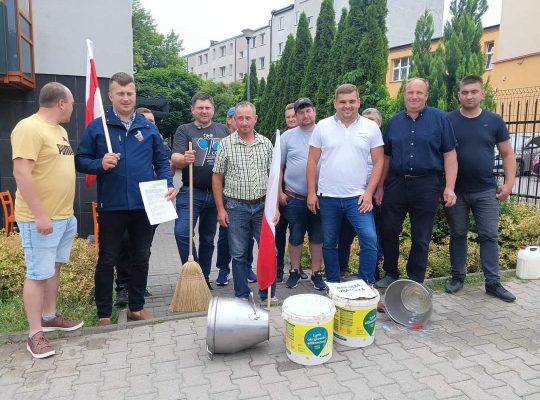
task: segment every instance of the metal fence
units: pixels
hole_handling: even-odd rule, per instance
[[[539,103],[540,97],[540,86],[525,88],[500,90],[495,93],[494,99],[496,103],[496,112],[501,115],[507,124],[514,150],[516,154],[517,169],[515,186],[512,195],[517,202],[527,202],[540,206],[540,107]],[[499,156],[497,156],[494,172],[498,176],[498,180],[502,182],[504,178]]]

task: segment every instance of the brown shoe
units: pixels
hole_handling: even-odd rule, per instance
[[[97,321],[97,326],[107,326],[112,324],[111,318],[99,318],[98,323]]]
[[[132,311],[128,311],[127,314],[128,319],[135,321],[146,320],[153,320],[154,318],[151,313],[144,309],[142,309],[142,310],[134,312]]]
[[[28,338],[27,343],[27,350],[31,353],[34,358],[42,359],[43,358],[49,357],[55,354],[55,351],[51,345],[47,338],[42,331],[41,331]]]
[[[79,320],[72,320],[64,317],[57,313],[55,318],[49,321],[42,321],[42,326],[43,332],[49,332],[58,330],[63,331],[72,331],[81,328],[84,324],[84,322]]]

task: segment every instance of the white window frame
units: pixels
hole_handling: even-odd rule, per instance
[[[494,41],[489,41],[491,42],[486,42],[486,47],[485,45],[486,51],[486,59],[485,70],[489,70],[493,69],[494,51],[495,45]]]
[[[244,57],[244,51],[242,50],[243,51],[239,51],[239,59],[243,59]]]
[[[265,57],[263,56],[264,57],[259,57],[259,68],[260,70],[265,69]]]
[[[284,43],[283,42],[279,42],[281,43],[278,43],[278,56],[281,56],[283,52],[284,47]]]
[[[226,57],[226,46],[224,45],[225,46],[220,46],[220,58],[224,57],[225,55]]]
[[[279,31],[284,30],[285,24],[285,18],[286,17],[282,16],[280,17],[279,18],[279,24],[278,29]]]
[[[219,77],[221,78],[226,76],[226,66],[223,66],[219,67],[219,75],[220,73]]]
[[[411,63],[411,57],[401,57],[403,58],[393,59],[393,68],[392,81],[397,82],[402,81],[407,79],[410,73]],[[406,65],[404,65],[405,63],[406,61]]]

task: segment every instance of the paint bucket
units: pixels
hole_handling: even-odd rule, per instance
[[[377,306],[380,296],[377,290],[373,290],[377,297],[366,299],[349,299],[338,296],[330,292],[329,295],[333,302],[336,308],[336,313],[334,319],[334,341],[342,345],[350,347],[366,347],[373,343],[374,340],[375,326],[377,314]]]
[[[516,276],[521,279],[540,279],[540,246],[521,246],[517,257]]]
[[[207,350],[210,356],[221,353],[221,354],[234,353],[246,349],[269,339],[269,312],[257,306],[251,295],[251,299],[245,300],[236,298],[214,297],[210,300],[207,318]]]
[[[299,294],[288,298],[283,302],[282,309],[282,315],[285,325],[285,340],[287,356],[291,361],[303,365],[318,365],[330,360],[332,355],[333,343],[333,328],[335,309],[333,302],[328,298],[320,295],[312,294]]]

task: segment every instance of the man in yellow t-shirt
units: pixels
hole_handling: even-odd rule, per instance
[[[61,264],[69,261],[72,243],[77,230],[77,221],[73,214],[75,183],[74,153],[71,147],[66,130],[58,124],[69,122],[74,102],[72,93],[65,86],[51,81],[40,90],[38,112],[18,123],[11,134],[13,169],[17,185],[15,205],[15,215],[22,239],[27,269],[23,292],[24,305],[29,324],[28,351],[36,358],[44,358],[56,354],[43,332],[58,330],[71,331],[82,327],[83,322],[69,319],[57,314],[56,302]]]

